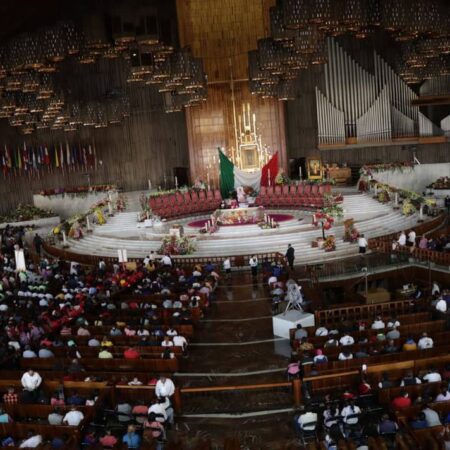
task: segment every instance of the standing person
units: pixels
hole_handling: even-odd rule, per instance
[[[223,269],[224,269],[226,273],[226,277],[227,279],[231,278],[231,261],[229,257],[226,257],[224,261],[223,262]]]
[[[404,231],[402,231],[397,241],[399,246],[405,246],[406,244],[406,235]]]
[[[361,234],[358,239],[359,253],[361,254],[365,254],[367,249],[368,243],[364,235],[365,234]]]
[[[292,271],[294,270],[295,251],[291,244],[288,244],[288,247],[285,256],[288,262],[289,266]]]
[[[411,247],[415,247],[416,243],[416,233],[413,229],[409,231],[407,242],[407,246]]]
[[[33,242],[36,252],[40,257],[41,254],[41,249],[43,241],[39,234],[37,232],[34,237]]]
[[[258,260],[256,256],[254,255],[250,258],[249,263],[251,270],[253,279],[256,279],[258,270]]]
[[[42,382],[42,378],[38,373],[31,369],[24,373],[21,379],[21,383],[25,391],[29,392],[34,400],[36,400],[38,396],[39,392],[39,388]]]

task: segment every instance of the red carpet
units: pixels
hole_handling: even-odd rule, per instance
[[[268,216],[272,218],[277,222],[282,222],[294,219],[294,216],[286,214],[271,214]],[[188,226],[196,228],[200,228],[204,227],[208,219],[203,219],[199,220],[188,223]],[[221,225],[224,226],[239,226],[254,225],[252,224],[231,224],[227,225]]]

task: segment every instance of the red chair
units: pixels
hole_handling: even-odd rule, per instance
[[[191,212],[196,213],[201,211],[200,206],[198,193],[196,191],[192,191],[191,194]]]
[[[217,205],[216,207],[217,202],[214,198],[214,191],[210,190],[208,190],[206,194],[206,199],[209,209],[216,209]]]
[[[319,185],[316,184],[311,187],[311,192],[310,196],[313,197],[317,197],[319,192]]]
[[[266,204],[270,206],[274,205],[275,201],[274,194],[274,190],[273,186],[269,186],[268,188],[267,186]]]

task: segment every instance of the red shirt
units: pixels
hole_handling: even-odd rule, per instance
[[[117,443],[117,439],[115,436],[111,435],[105,435],[105,436],[99,439],[100,444],[105,447],[112,447]]]
[[[402,409],[406,408],[410,406],[412,402],[410,398],[408,397],[398,396],[400,397],[396,397],[392,402],[392,406],[396,409]]]
[[[140,357],[140,356],[139,352],[134,349],[131,348],[124,351],[124,358],[127,359],[139,359]]]

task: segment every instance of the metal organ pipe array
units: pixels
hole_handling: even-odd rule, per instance
[[[325,94],[316,86],[316,97],[319,145],[334,145],[343,143],[362,142],[380,142],[387,141],[393,138],[419,136],[433,136],[442,134],[442,130],[424,116],[419,114],[419,106],[412,105],[411,100],[419,98],[414,92],[393,70],[379,55],[374,52],[374,74],[370,73],[354,60],[337,42],[334,38],[328,37],[327,42],[328,63],[324,65],[325,79]]]

